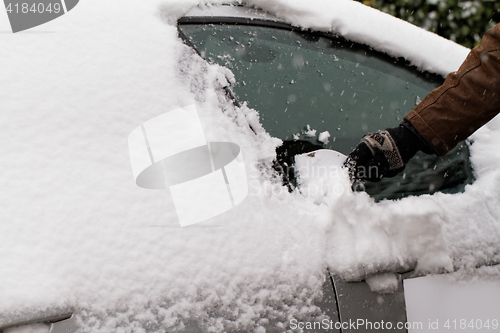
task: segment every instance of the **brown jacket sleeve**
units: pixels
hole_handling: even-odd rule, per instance
[[[493,118],[500,110],[500,23],[486,32],[482,40],[482,44],[472,50],[457,72],[450,73],[446,78],[444,84],[427,95],[416,108],[406,115],[405,119],[409,121],[439,156],[443,155],[469,136],[479,128]]]

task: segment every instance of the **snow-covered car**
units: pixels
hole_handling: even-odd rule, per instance
[[[410,59],[391,56],[371,46],[345,38],[337,32],[312,30],[290,24],[270,13],[241,6],[197,7],[178,20],[179,33],[182,39],[209,63],[223,66],[231,70],[230,86],[223,86],[229,98],[237,104],[243,102],[259,111],[261,124],[270,134],[284,141],[276,150],[277,156],[274,166],[290,190],[299,190],[294,159],[297,155],[328,148],[347,154],[355,148],[363,134],[399,124],[404,115],[428,93],[443,83],[444,77],[435,71],[424,71],[411,63]],[[473,174],[469,159],[469,149],[464,141],[442,158],[419,153],[401,175],[376,183],[366,182],[361,188],[376,200],[401,198],[410,195],[463,192],[466,185],[473,182]],[[372,322],[390,322],[394,331],[407,331],[408,327],[397,329],[397,323],[407,322],[403,288],[394,280],[391,288],[399,288],[398,292],[390,296],[390,300],[381,302],[382,296],[370,292],[366,283],[346,284],[340,277],[330,276],[332,284],[323,285],[323,292],[332,301],[322,305],[322,310],[335,309],[329,313],[339,323],[364,318]],[[455,52],[460,54],[463,50],[457,45]],[[400,272],[415,268],[401,267]],[[354,330],[343,326],[343,332]]]
[[[469,49],[354,1],[311,1],[253,0],[227,5],[165,0],[160,4],[124,4],[117,0],[105,0],[96,7],[84,2],[68,15],[47,25],[57,34],[27,34],[6,40],[0,58],[5,65],[0,98],[5,101],[5,128],[0,134],[7,144],[2,147],[2,200],[0,232],[5,237],[0,246],[0,332],[292,332],[419,331],[414,303],[408,303],[405,282],[429,273],[459,271],[456,276],[480,266],[480,273],[499,277],[500,241],[497,157],[487,152],[500,150],[500,124],[497,118],[442,159],[419,154],[400,177],[352,190],[347,176],[314,175],[318,193],[307,190],[295,156],[321,163],[321,153],[307,154],[325,148],[347,154],[365,133],[394,125],[463,61]],[[225,213],[183,228],[168,183],[153,190],[141,187],[134,170],[130,133],[144,133],[146,167],[155,162],[148,121],[190,105],[195,105],[207,142],[230,142],[240,146],[248,181],[248,197]],[[481,318],[481,326],[498,329],[498,318]],[[156,132],[179,130],[179,123],[168,123]],[[191,141],[191,135],[179,136],[179,141]],[[426,287],[410,287],[414,295]]]

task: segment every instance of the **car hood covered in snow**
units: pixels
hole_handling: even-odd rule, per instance
[[[237,107],[225,99],[221,89],[232,76],[227,69],[205,63],[177,37],[176,20],[196,5],[197,1],[148,1],[84,1],[63,17],[23,33],[0,35],[2,129],[0,133],[1,198],[0,245],[0,325],[40,313],[75,311],[83,331],[94,332],[171,330],[183,327],[190,319],[203,320],[214,330],[232,326],[247,330],[266,324],[258,318],[271,315],[283,322],[290,318],[307,318],[318,314],[310,301],[318,296],[326,268],[349,279],[416,263],[421,272],[474,267],[498,261],[500,248],[500,119],[496,119],[472,136],[471,157],[477,180],[462,193],[428,195],[375,203],[366,193],[350,193],[346,178],[342,183],[345,193],[328,193],[313,201],[296,192],[291,193],[275,179],[271,166],[279,140],[271,137],[259,124],[259,110]],[[127,136],[144,122],[168,111],[195,103],[208,141],[230,141],[241,146],[249,183],[249,196],[236,208],[205,223],[181,229],[167,191],[142,189],[135,184],[130,164]],[[420,68],[442,74],[456,69],[467,54],[467,49],[353,1],[271,1],[247,1],[247,5],[262,8],[290,23],[301,27],[336,32],[395,56],[403,56]],[[0,10],[0,31],[9,31],[6,13]]]

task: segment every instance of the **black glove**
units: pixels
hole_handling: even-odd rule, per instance
[[[344,167],[348,168],[351,181],[369,181],[376,182],[385,177],[392,177],[401,172],[405,167],[407,163],[418,151],[422,151],[428,154],[432,154],[433,150],[410,123],[405,120],[397,128],[392,128],[365,135],[355,150],[351,152],[344,164]]]

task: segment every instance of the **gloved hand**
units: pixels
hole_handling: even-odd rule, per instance
[[[355,150],[351,152],[344,164],[344,167],[348,168],[351,181],[369,181],[376,182],[385,177],[392,177],[401,172],[405,167],[408,162],[419,150],[431,155],[433,151],[427,143],[410,123],[405,120],[397,127],[388,129],[365,135]]]

